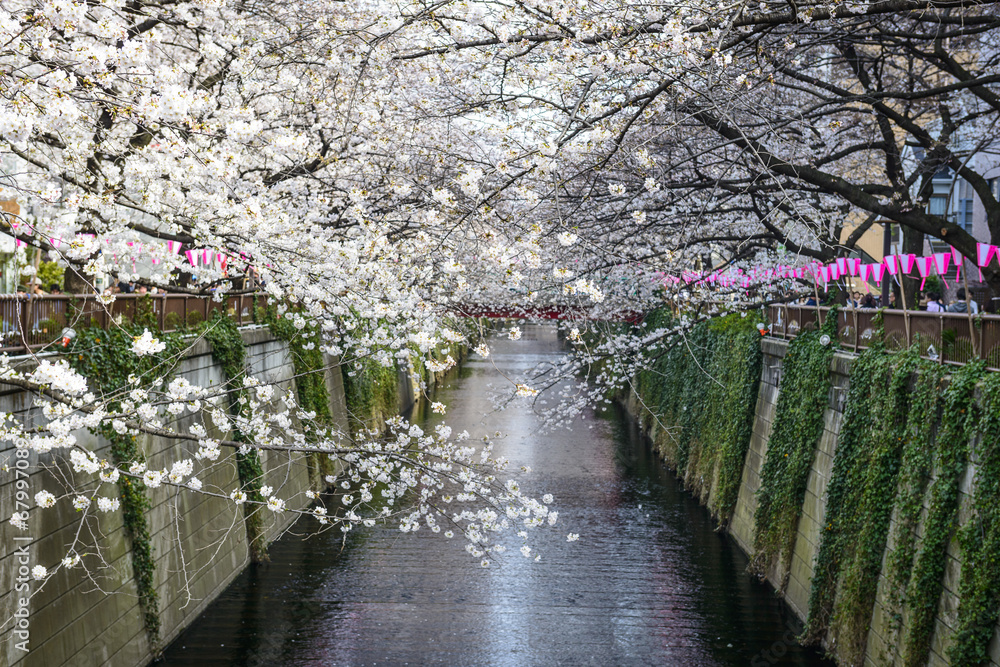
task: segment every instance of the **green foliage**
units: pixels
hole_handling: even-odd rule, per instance
[[[826,526],[821,538],[811,590],[806,639],[817,640],[829,622],[830,632],[835,636],[838,658],[846,664],[860,664],[863,660],[893,508],[901,462],[906,445],[911,418],[910,383],[918,364],[916,350],[889,356],[878,346],[865,351],[854,364],[826,501]],[[926,420],[926,412],[918,417]]]
[[[985,665],[990,663],[988,650],[1000,613],[1000,376],[992,374],[982,383],[980,400],[981,412],[975,451],[977,467],[972,517],[962,529],[959,537],[962,550],[962,573],[959,588],[960,602],[953,643],[947,653],[953,665]]]
[[[904,607],[909,611],[903,646],[904,664],[925,665],[930,649],[949,545],[956,532],[960,485],[969,460],[969,442],[975,442],[976,478],[969,522],[957,532],[963,560],[956,628],[948,652],[952,664],[988,665],[988,648],[1000,616],[1000,374],[983,379],[979,400],[973,394],[985,371],[981,361],[956,369],[944,387],[945,367],[920,359],[916,348],[893,354],[878,346],[866,351],[854,362],[826,499],[826,521],[815,563],[805,640],[815,642],[826,636],[842,663],[862,663],[885,559],[886,612],[891,615],[890,632],[901,629]],[[718,511],[724,515],[733,491],[723,491],[727,484],[738,487],[761,366],[749,355],[742,364],[735,350],[760,346],[756,333],[732,317],[673,338],[652,364],[635,378],[636,393],[672,435],[678,470],[690,487],[703,491],[717,470]],[[794,542],[808,476],[822,430],[829,389],[831,347],[819,345],[820,332],[806,332],[791,343],[783,365],[784,375],[758,494],[753,570],[763,573],[776,557],[787,560]],[[654,328],[673,324],[668,313],[653,313],[647,321]],[[736,427],[750,408],[745,430]],[[824,328],[832,328],[835,317],[827,316]],[[743,449],[729,450],[726,445],[741,442]],[[891,528],[893,550],[886,552]]]
[[[750,569],[759,574],[764,574],[776,557],[787,563],[790,557],[805,495],[808,475],[824,425],[823,419],[829,398],[831,361],[836,333],[836,311],[832,310],[825,320],[822,330],[803,332],[790,343],[783,363],[781,386],[757,496],[758,503],[755,515],[754,553]],[[820,339],[825,333],[832,341],[824,346]]]
[[[295,383],[298,403],[303,409],[315,414],[315,421],[319,427],[330,427],[333,421],[330,409],[330,397],[325,378],[326,364],[323,353],[320,349],[319,332],[312,326],[308,326],[301,330],[296,329],[288,318],[279,318],[274,309],[268,309],[264,317],[272,333],[278,338],[287,342],[292,359],[296,377]],[[324,476],[337,473],[329,456],[314,453],[309,458],[315,486],[322,487]],[[316,442],[318,432],[314,429],[308,429],[306,433],[307,441]]]
[[[887,590],[888,601],[895,614],[893,625],[897,630],[901,623],[901,610],[905,602],[905,592],[912,574],[917,542],[917,530],[927,488],[932,476],[935,457],[935,444],[934,435],[941,403],[941,385],[945,369],[940,365],[921,362],[920,371],[913,384],[897,494],[895,502],[896,518],[892,541],[894,548],[887,556],[886,568],[888,581]]]
[[[676,445],[675,464],[689,486],[701,494],[703,499],[713,498],[712,511],[724,522],[728,521],[735,506],[743,464],[749,444],[761,371],[760,335],[754,325],[755,318],[732,315],[695,326],[689,333],[672,339],[663,353],[636,378],[636,391],[645,405],[668,427]],[[668,311],[657,311],[647,316],[647,326],[654,329],[673,325]]]
[[[122,400],[131,387],[130,377],[139,378],[140,382],[166,384],[175,369],[171,364],[184,348],[178,335],[163,335],[159,338],[167,347],[160,355],[140,357],[131,352],[133,337],[141,335],[142,330],[132,324],[107,330],[95,328],[80,329],[68,356],[71,365],[91,381],[93,389],[105,399],[110,412],[121,410]],[[132,565],[145,626],[151,645],[157,646],[161,626],[155,582],[155,562],[146,513],[150,506],[142,480],[122,475],[118,482],[124,527],[131,545]],[[135,436],[119,434],[106,423],[98,432],[111,443],[111,454],[117,468],[127,469],[131,463],[144,461]]]
[[[816,559],[809,602],[809,612],[805,634],[806,640],[810,642],[820,639],[828,625],[840,572],[841,561],[855,528],[856,513],[851,512],[849,503],[853,498],[852,477],[855,473],[857,459],[861,458],[860,450],[866,445],[871,436],[872,426],[868,418],[869,402],[877,382],[882,350],[873,348],[864,352],[854,363],[851,371],[849,392],[845,402],[836,453],[827,490],[825,525]]]
[[[212,348],[213,359],[220,365],[231,388],[229,394],[229,413],[237,417],[246,401],[242,400],[246,390],[241,383],[246,371],[246,351],[242,335],[233,321],[215,310],[212,318],[201,327],[201,333]],[[253,562],[264,562],[268,560],[266,536],[260,507],[266,500],[260,492],[263,483],[264,473],[257,450],[250,448],[245,452],[237,451],[236,460],[241,487],[250,502],[243,504],[245,528]],[[252,444],[247,436],[236,428],[233,437],[238,442]]]
[[[393,368],[386,368],[368,357],[342,367],[346,401],[353,430],[376,427],[386,418],[396,414],[398,401],[398,371]]]
[[[907,605],[910,615],[904,642],[904,664],[913,666],[925,664],[930,648],[936,613],[942,589],[948,546],[954,534],[961,479],[966,466],[969,440],[974,424],[973,391],[984,370],[983,362],[977,361],[962,367],[951,376],[950,383],[943,397],[943,409],[937,439],[937,476],[930,489],[930,505],[923,527],[923,536],[907,592]]]
[[[47,261],[43,261],[39,263],[37,274],[37,278],[39,285],[43,291],[48,291],[50,286],[54,283],[62,289],[64,282],[64,268],[55,262]],[[28,282],[27,277],[21,279],[24,283]]]
[[[1000,430],[1000,411],[1000,388],[995,395],[984,394],[986,411],[980,423],[973,392],[984,371],[980,362],[962,367],[952,375],[947,389],[941,394],[942,367],[917,359],[915,348],[895,356],[873,347],[855,362],[827,496],[825,529],[816,561],[805,640],[817,641],[828,628],[841,662],[855,665],[863,661],[892,514],[896,511],[893,551],[886,556],[888,602],[898,628],[904,604],[910,610],[903,650],[906,665],[923,665],[927,660],[941,591],[948,546],[954,534],[961,479],[966,466],[968,441],[978,427],[987,441],[995,442]],[[1000,570],[988,566],[996,560],[1000,543],[990,543],[990,530],[1000,526],[993,513],[1000,510],[1000,456],[985,448],[982,457],[986,470],[980,470],[975,519],[961,532],[964,551],[962,609],[952,657],[954,664],[976,664],[983,659],[996,622],[1000,597]],[[916,533],[925,499],[929,506],[918,551]],[[927,492],[936,463],[937,477]],[[1000,381],[989,379],[989,387],[1000,387]]]

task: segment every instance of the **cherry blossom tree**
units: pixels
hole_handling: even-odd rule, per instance
[[[600,357],[614,360],[604,377],[618,384],[693,321],[777,299],[788,290],[813,288],[793,281],[745,289],[663,284],[663,274],[831,259],[849,251],[865,228],[886,219],[902,226],[911,245],[931,235],[974,257],[975,241],[964,228],[926,209],[930,180],[944,166],[967,180],[986,207],[993,242],[1000,245],[1000,204],[975,156],[995,150],[1000,22],[996,2],[965,0],[719,3],[531,2],[123,1],[13,0],[2,5],[0,131],[4,149],[3,197],[21,202],[25,215],[4,217],[9,232],[67,267],[73,292],[89,292],[100,274],[215,297],[265,290],[281,318],[342,363],[404,368],[440,345],[462,341],[489,355],[482,332],[457,332],[446,317],[484,303],[529,310],[545,304],[586,307],[592,320],[668,306],[678,311],[677,326],[666,329],[607,327],[596,350],[583,322],[567,326],[567,337],[583,353],[526,379],[511,379],[509,399],[530,400],[543,387],[561,387],[565,402],[552,413],[557,421],[599,394],[572,377]],[[119,509],[100,488],[125,478],[205,494],[218,493],[198,481],[205,470],[263,450],[335,457],[350,482],[337,510],[311,509],[320,526],[398,520],[401,530],[461,531],[471,555],[486,564],[499,553],[496,535],[556,522],[548,503],[523,495],[506,462],[443,426],[432,434],[394,418],[382,433],[341,434],[321,424],[291,396],[243,375],[224,387],[200,387],[166,379],[184,351],[161,349],[156,332],[142,332],[128,351],[138,359],[162,359],[109,395],[97,395],[70,365],[47,357],[0,366],[3,381],[38,396],[45,419],[37,426],[8,416],[2,437],[102,480],[96,491],[47,490],[35,499],[41,508],[68,501],[85,515]],[[99,460],[74,434],[100,430],[125,436],[151,435],[197,444],[198,455],[157,470]],[[278,489],[234,492],[229,501],[273,512],[292,511]],[[180,430],[169,417],[195,403],[205,409],[196,425]],[[171,244],[229,258],[195,268]],[[847,239],[843,232],[849,219],[860,225]],[[77,567],[78,549],[61,566]]]

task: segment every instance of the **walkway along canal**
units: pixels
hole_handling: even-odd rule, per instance
[[[554,327],[527,327],[521,341],[494,340],[491,359],[470,358],[458,376],[440,387],[434,399],[448,404],[447,422],[457,431],[467,429],[474,438],[500,431],[496,451],[534,471],[524,484],[532,494],[553,493],[560,515],[558,527],[535,536],[541,562],[523,558],[513,543],[502,565],[485,570],[456,543],[424,530],[406,536],[393,527],[378,527],[353,535],[343,550],[336,530],[304,540],[294,531],[270,547],[271,564],[250,568],[167,649],[162,664],[172,667],[203,665],[740,665],[828,665],[793,641],[799,627],[770,588],[745,574],[746,558],[729,539],[715,531],[708,514],[658,461],[631,421],[619,413],[585,414],[572,430],[538,433],[539,421],[524,403],[494,413],[488,395],[504,381],[498,371],[514,375],[560,352]],[[581,534],[579,542],[567,543],[568,531]],[[441,416],[426,419],[431,427]]]

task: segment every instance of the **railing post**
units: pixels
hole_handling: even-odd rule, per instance
[[[859,327],[858,322],[858,315],[857,308],[856,305],[853,309],[854,333],[854,345],[853,343],[854,352],[857,353],[858,349],[859,334],[858,331]]]
[[[944,317],[942,312],[937,313],[939,324],[939,345],[941,345],[941,350],[939,354],[939,365],[943,365],[944,361],[945,353],[945,349],[943,336],[944,326]]]
[[[22,348],[25,353],[28,349],[28,333],[27,322],[29,321],[28,314],[28,306],[30,302],[30,298],[26,295],[24,298],[18,297],[18,309],[20,325],[20,336]]]
[[[987,358],[987,354],[984,348],[984,324],[981,318],[982,314],[982,311],[980,311],[979,330],[978,329],[979,340],[979,344],[978,348],[979,354],[979,358],[984,360]]]

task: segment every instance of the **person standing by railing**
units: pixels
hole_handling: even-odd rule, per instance
[[[945,306],[940,302],[941,298],[941,294],[935,291],[928,292],[928,300],[926,306],[927,312],[945,312]]]
[[[956,296],[956,301],[947,307],[947,312],[962,313],[966,313],[970,312],[974,315],[979,314],[979,308],[977,303],[971,298],[967,300],[965,287],[957,289]]]

